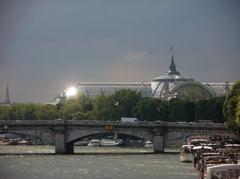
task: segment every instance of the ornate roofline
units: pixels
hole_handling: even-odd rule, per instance
[[[174,61],[174,57],[172,54],[171,61],[169,68],[169,71],[165,74],[172,75],[180,75],[180,73],[176,70],[176,66]]]

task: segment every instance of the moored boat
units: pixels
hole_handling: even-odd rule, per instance
[[[107,139],[103,139],[101,140],[100,141],[100,146],[104,146],[102,147],[109,146],[117,146],[121,144],[121,140],[117,140]]]
[[[33,143],[31,141],[23,139],[23,140],[18,141],[17,144],[20,145],[31,145]]]
[[[207,144],[209,141],[208,137],[204,136],[192,136],[187,139],[188,141],[186,142],[190,145],[192,145],[196,146],[203,145]]]
[[[153,147],[153,143],[150,141],[146,141],[145,145],[143,146],[149,148]]]
[[[214,149],[213,148],[209,146],[204,145],[202,146],[195,146],[191,149],[194,151],[200,151],[200,149],[202,153],[206,152],[210,152]]]
[[[100,140],[98,139],[94,139],[90,140],[90,142],[88,144],[89,147],[99,147],[100,145]]]
[[[219,164],[221,165],[210,166],[212,167],[207,167],[206,175],[205,179],[235,179],[239,179],[240,177],[240,165],[238,164]]]
[[[193,145],[184,145],[181,147],[180,154],[180,161],[183,162],[191,162],[193,161],[193,157],[192,152]]]

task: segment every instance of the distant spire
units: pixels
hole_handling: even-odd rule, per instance
[[[171,63],[169,67],[169,71],[166,73],[169,75],[180,75],[180,73],[176,70],[176,66],[174,60],[173,50],[173,46],[172,45],[170,49],[171,59]]]
[[[6,92],[5,104],[10,104],[11,102],[10,103],[10,98],[8,85],[7,83]]]
[[[173,55],[173,46],[171,46],[169,52],[172,57]]]
[[[225,95],[227,96],[228,95],[230,91],[229,82],[225,82]]]

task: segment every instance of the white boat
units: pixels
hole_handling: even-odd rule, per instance
[[[100,139],[100,146],[104,146],[102,147],[107,146],[117,146],[121,144],[121,140],[106,139],[102,139],[101,141]]]
[[[81,141],[75,142],[74,145],[77,146],[87,146],[89,142],[87,140],[83,140]]]
[[[184,145],[181,147],[180,154],[180,161],[183,162],[191,162],[193,161],[193,157],[192,152],[193,145]]]
[[[207,167],[206,175],[205,179],[229,179],[239,179],[240,177],[240,165],[238,164],[219,164],[221,165],[210,166],[212,167]]]
[[[224,145],[225,148],[229,148],[227,147],[232,148],[239,148],[240,150],[240,144],[228,144]]]
[[[187,144],[190,145],[199,146],[200,145],[204,145],[208,143],[209,143],[209,138],[206,136],[191,136],[187,138]]]
[[[24,139],[19,141],[18,140],[17,144],[22,145],[31,145],[32,143],[32,142]]]
[[[146,141],[145,145],[143,146],[148,148],[153,147],[153,143],[150,141]]]
[[[200,146],[196,146],[192,148],[193,151],[202,150],[202,152],[210,152],[214,149],[212,147],[204,145]]]
[[[100,145],[100,140],[98,139],[94,139],[90,140],[90,142],[88,144],[89,147],[99,147]]]

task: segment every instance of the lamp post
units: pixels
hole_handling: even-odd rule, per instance
[[[114,120],[117,120],[116,110],[118,105],[119,105],[119,102],[117,101],[113,103],[114,109],[114,115],[113,113]]]

